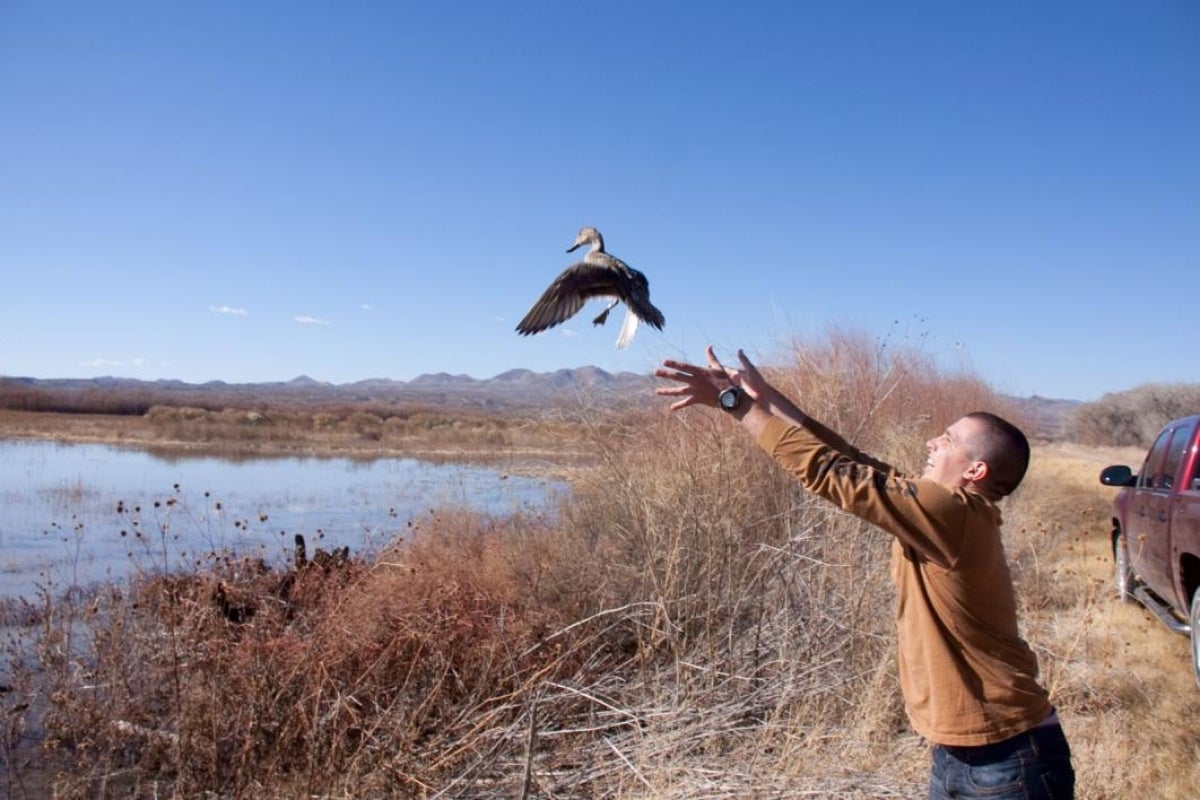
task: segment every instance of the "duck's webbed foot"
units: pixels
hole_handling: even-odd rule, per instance
[[[606,321],[610,313],[620,302],[620,298],[615,298],[605,308],[593,321],[593,325],[603,325]]]

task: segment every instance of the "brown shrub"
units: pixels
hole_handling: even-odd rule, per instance
[[[1127,391],[1107,394],[1096,401],[1079,406],[1070,413],[1068,426],[1073,438],[1083,444],[1099,446],[1134,446],[1148,448],[1163,425],[1174,419],[1200,413],[1200,384],[1146,384]]]

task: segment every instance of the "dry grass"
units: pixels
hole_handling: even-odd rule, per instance
[[[47,439],[62,442],[83,442],[135,446],[162,453],[199,452],[227,457],[304,454],[373,458],[402,456],[436,460],[505,461],[518,467],[550,460],[588,462],[587,438],[595,433],[558,412],[540,411],[505,415],[464,410],[440,412],[421,407],[368,410],[358,406],[268,410],[224,409],[154,405],[141,415],[122,415],[0,409],[0,439]]]
[[[704,412],[612,419],[587,408],[561,423],[580,433],[597,460],[559,508],[496,521],[449,509],[429,516],[377,558],[276,571],[235,559],[220,559],[201,571],[30,604],[9,650],[35,656],[11,661],[12,689],[3,696],[5,788],[13,798],[44,796],[19,745],[22,727],[45,730],[36,759],[58,797],[182,797],[895,798],[924,796],[929,754],[904,719],[896,678],[886,537],[804,495],[725,418]],[[1189,732],[1200,696],[1193,685],[1186,644],[1135,607],[1118,605],[1109,589],[1108,491],[1095,478],[1109,452],[1039,445],[1026,486],[1003,506],[1028,638],[1037,651],[1075,752],[1080,798],[1188,797],[1196,784],[1199,736]],[[961,413],[1001,403],[970,376],[941,374],[917,354],[890,351],[860,337],[833,332],[820,342],[799,344],[779,376],[813,414],[836,423],[866,449],[915,465],[926,440]]]
[[[1039,652],[1046,682],[1062,714],[1075,758],[1080,798],[1193,797],[1200,778],[1200,734],[1193,725],[1200,708],[1200,697],[1192,673],[1188,640],[1168,631],[1140,606],[1116,601],[1109,520],[1113,490],[1099,486],[1098,471],[1108,463],[1138,464],[1144,452],[1136,448],[1050,446],[1037,449],[1026,486],[1012,499],[1008,517],[1010,555],[1019,562],[1018,578],[1027,636]]]

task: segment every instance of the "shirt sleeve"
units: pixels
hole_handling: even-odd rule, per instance
[[[954,490],[932,481],[903,476],[889,465],[858,451],[827,429],[811,431],[772,417],[758,436],[758,444],[801,483],[806,490],[881,528],[931,562],[947,568],[953,566],[961,549],[969,499],[962,490]]]
[[[890,465],[865,453],[854,447],[839,434],[813,418],[807,418],[803,428],[810,434],[832,449],[852,460],[856,463],[876,469],[888,475],[895,475],[899,472]]]

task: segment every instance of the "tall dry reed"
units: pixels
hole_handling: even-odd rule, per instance
[[[728,418],[698,409],[669,417],[661,401],[646,397],[647,410],[632,418],[581,406],[571,421],[598,464],[577,477],[571,496],[554,509],[497,520],[450,509],[429,515],[378,556],[281,568],[229,557],[191,574],[150,575],[138,584],[99,592],[68,621],[50,610],[27,633],[36,660],[9,664],[27,709],[6,706],[11,716],[44,728],[43,758],[59,797],[175,796],[278,797],[740,797],[812,790],[845,797],[904,797],[923,781],[924,753],[906,729],[894,673],[887,537],[801,492]],[[788,360],[768,370],[812,415],[841,428],[858,445],[906,467],[920,462],[924,441],[963,412],[1002,406],[998,398],[970,376],[943,374],[919,354],[835,330],[822,341],[795,344]],[[7,775],[21,777],[22,762],[10,747]],[[67,627],[88,633],[65,646],[61,634]]]

